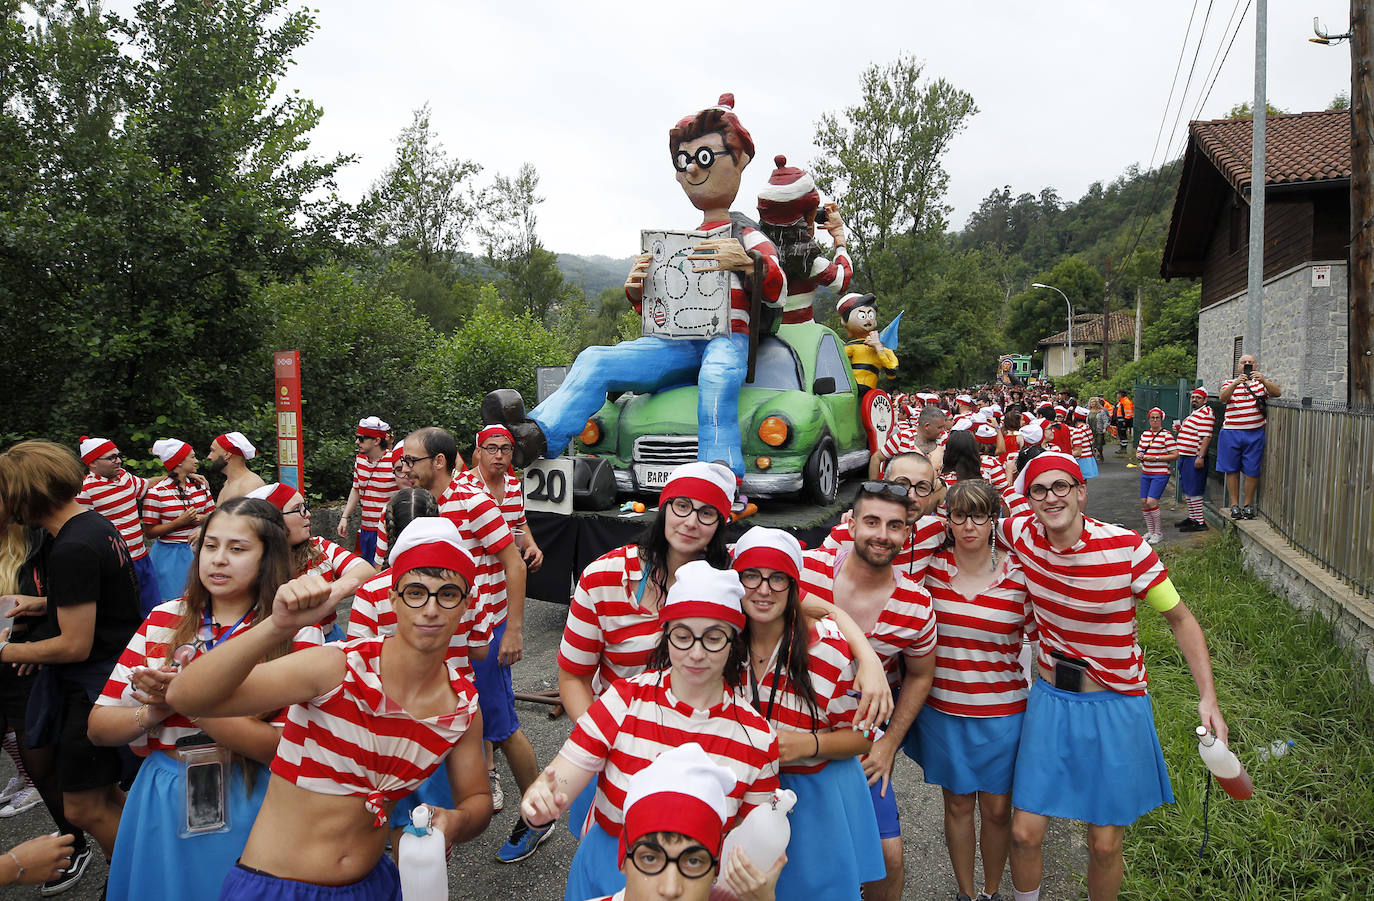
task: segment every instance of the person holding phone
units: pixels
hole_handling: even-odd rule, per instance
[[[1267,398],[1282,396],[1282,389],[1278,383],[1258,372],[1256,356],[1246,353],[1239,358],[1239,376],[1223,383],[1218,397],[1225,406],[1223,421],[1218,440],[1217,471],[1225,474],[1227,494],[1232,504],[1230,512],[1232,520],[1253,519],[1255,515],[1254,502],[1258,490],[1260,471],[1266,439]],[[1244,474],[1244,497],[1240,492],[1240,474]]]

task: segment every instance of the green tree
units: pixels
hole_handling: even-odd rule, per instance
[[[502,284],[506,296],[537,321],[547,324],[555,304],[574,295],[575,288],[565,285],[556,255],[544,247],[537,234],[537,206],[545,200],[538,193],[539,176],[532,164],[524,163],[514,177],[498,175],[487,194],[485,216],[479,228],[484,244],[487,262],[505,275]]]
[[[1052,290],[1027,286],[1025,290],[1011,297],[1009,304],[1010,317],[1007,328],[1008,341],[1024,352],[1030,352],[1039,340],[1064,331],[1068,328],[1068,312],[1064,297]],[[1100,313],[1104,288],[1103,276],[1081,259],[1070,256],[1048,271],[1032,280],[1061,290],[1072,305],[1074,314]]]

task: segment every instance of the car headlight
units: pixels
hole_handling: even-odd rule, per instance
[[[602,431],[601,424],[595,417],[588,420],[578,439],[584,446],[589,447],[593,446],[599,443],[602,437]]]
[[[774,415],[766,418],[760,423],[758,430],[758,436],[766,444],[772,447],[780,447],[786,443],[791,432],[787,421],[780,416]]]

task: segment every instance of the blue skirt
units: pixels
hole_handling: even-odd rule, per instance
[[[390,819],[391,828],[401,828],[411,824],[411,815],[416,807],[421,804],[448,809],[456,808],[445,761],[410,794],[400,800],[393,809]]]
[[[1015,766],[1013,806],[1048,817],[1078,820],[1097,825],[1128,825],[1147,812],[1174,799],[1148,695],[1127,695],[1108,690],[1078,694],[1055,688],[1044,680],[1036,680],[1030,692]]]
[[[1095,457],[1091,456],[1076,458],[1080,469],[1085,479],[1096,478],[1099,474],[1098,464]]]
[[[194,552],[188,542],[169,542],[159,539],[152,542],[149,552],[155,571],[157,583],[162,601],[174,600],[180,598],[184,595],[194,560]]]
[[[178,834],[182,807],[180,763],[163,753],[154,751],[145,759],[128,794],[122,814],[109,870],[107,897],[110,901],[179,901],[219,897],[222,884],[242,852],[266,792],[269,776],[265,767],[257,767],[251,796],[245,789],[243,765],[236,762],[230,769],[230,780],[225,792],[229,803],[229,831],[180,838]]]
[[[859,901],[861,884],[882,879],[886,873],[875,815],[862,767],[857,758],[832,761],[817,774],[780,773],[781,788],[793,790],[798,800],[789,817],[791,833],[786,853],[788,860],[778,881],[776,897],[812,901]]]
[[[612,837],[595,821],[580,842],[572,860],[564,895],[564,901],[578,901],[612,895],[626,888],[626,878],[619,868],[619,837]]]
[[[923,769],[925,783],[940,786],[955,794],[963,795],[981,792],[1004,795],[1012,790],[1013,778],[1024,713],[990,717],[955,716],[932,708],[927,704],[920,711],[914,728],[908,731],[903,750]]]
[[[374,868],[362,880],[339,886],[328,886],[272,876],[238,865],[232,868],[218,896],[221,901],[346,901],[402,901],[398,867],[389,856],[383,854]]]

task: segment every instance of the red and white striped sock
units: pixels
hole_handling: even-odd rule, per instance
[[[1186,496],[1185,498],[1187,505],[1189,519],[1201,523],[1205,522],[1202,497],[1196,497]]]
[[[16,735],[13,731],[6,731],[3,740],[4,751],[11,757],[20,777],[24,779],[25,787],[32,785],[19,752]]]
[[[1162,522],[1162,514],[1159,506],[1149,510],[1143,511],[1145,521],[1148,532],[1155,535],[1161,534]]]

